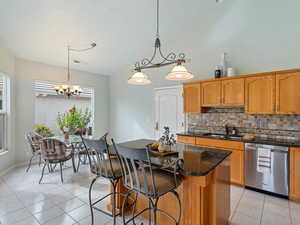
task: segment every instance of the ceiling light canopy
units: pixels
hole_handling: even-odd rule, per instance
[[[181,53],[177,55],[172,52],[166,55],[164,55],[161,49],[161,43],[159,33],[159,0],[157,0],[156,21],[157,22],[156,27],[157,25],[154,53],[150,59],[146,58],[135,64],[135,71],[134,75],[129,78],[128,81],[129,84],[149,84],[152,82],[148,78],[141,70],[147,69],[163,67],[164,66],[175,65],[172,71],[166,77],[166,79],[171,80],[185,80],[193,78],[193,75],[187,71],[187,69],[182,64],[186,63],[185,54]],[[159,55],[161,62],[154,62],[157,55]]]
[[[78,85],[74,85],[65,84],[61,85],[55,85],[53,88],[56,92],[59,95],[66,96],[69,98],[72,96],[76,96],[80,95],[83,91],[83,89]],[[96,47],[96,43],[91,43],[90,47],[82,49],[74,49],[69,46],[68,46],[67,50],[68,54],[68,61],[67,70],[68,68],[67,75],[67,83],[71,82],[70,81],[70,53],[71,51],[78,52],[83,52],[91,49],[95,47]],[[80,61],[76,60],[72,61],[75,63],[80,63]]]

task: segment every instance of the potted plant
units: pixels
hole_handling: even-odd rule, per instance
[[[45,138],[47,137],[51,137],[54,136],[54,135],[51,130],[50,128],[45,125],[41,124],[36,124],[34,130],[37,134]]]
[[[171,134],[170,136],[170,128],[166,126],[165,125],[163,135],[159,140],[160,143],[158,149],[160,152],[164,152],[169,151],[171,150],[171,146],[176,144],[176,142],[174,134]]]
[[[87,108],[84,110],[80,109],[79,111],[74,105],[71,109],[64,113],[63,114],[59,113],[57,118],[57,122],[59,129],[66,135],[64,136],[72,135],[76,133],[80,130],[82,135],[85,129],[87,128],[90,122],[91,118],[91,111]]]

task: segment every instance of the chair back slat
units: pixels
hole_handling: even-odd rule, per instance
[[[91,139],[83,138],[82,136],[82,140],[88,154],[90,165],[91,172],[92,172],[96,170],[99,175],[104,177],[111,178],[115,178],[117,177],[115,172],[117,168],[114,168],[111,158],[112,158],[112,154],[110,154],[109,147],[109,146],[106,139],[106,134],[100,139]]]
[[[148,148],[145,145],[145,149],[138,149],[128,148],[120,145],[116,145],[112,139],[113,144],[118,156],[121,165],[123,176],[124,181],[123,182],[125,186],[129,189],[142,193],[147,196],[152,196],[157,194],[157,190],[155,182],[155,178],[153,174],[152,169],[151,161]]]
[[[41,140],[41,149],[42,155],[45,160],[54,160],[58,159],[63,158],[66,156],[67,152],[67,147],[64,142],[61,141],[57,139],[51,138],[45,138]]]

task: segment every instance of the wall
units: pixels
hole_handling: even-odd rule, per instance
[[[15,152],[14,131],[15,133],[15,96],[14,92],[15,88],[15,59],[13,55],[7,50],[3,48],[0,47],[0,73],[1,73],[9,77],[11,86],[10,90],[8,90],[10,93],[10,97],[9,101],[10,103],[8,107],[9,108],[8,113],[8,139],[8,151],[4,153],[0,154],[0,173],[4,171],[10,167],[14,164]]]
[[[163,39],[174,28],[174,22],[169,30],[164,25],[162,38],[165,52],[176,51],[184,51],[191,60],[187,66],[194,75],[196,80],[201,80],[213,77],[214,66],[220,62],[220,56],[222,52],[227,52],[229,56],[229,64],[234,67],[239,74],[243,74],[294,68],[299,68],[300,48],[299,42],[300,36],[300,29],[296,29],[300,16],[298,10],[300,6],[300,2],[292,0],[283,1],[237,0],[228,0],[219,5],[215,9],[196,13],[192,9],[188,18],[184,17],[184,23],[175,23],[178,27],[172,38]],[[127,79],[130,75],[130,69],[137,59],[132,59],[132,64],[120,71],[116,75],[111,77],[110,87],[111,91],[111,104],[110,108],[112,113],[110,124],[112,135],[120,141],[144,137],[152,137],[154,124],[152,113],[152,91],[154,87],[167,86],[176,84],[163,79],[167,72],[165,69],[149,70],[145,71],[153,81],[152,85],[145,87],[136,87],[127,85]],[[140,52],[140,47],[130,46],[124,46],[141,53],[139,58],[151,56],[151,43],[145,43],[150,47],[147,54]]]
[[[24,162],[30,156],[24,151],[28,148],[24,139],[24,134],[33,129],[34,125],[35,103],[35,97],[33,89],[33,84],[34,80],[56,82],[66,82],[66,69],[62,67],[57,67],[16,58],[16,81],[17,79],[16,88],[16,129],[15,140],[18,140],[16,144],[16,163]],[[100,136],[108,130],[108,120],[109,116],[108,101],[109,97],[108,95],[109,77],[78,71],[71,71],[71,83],[79,83],[81,86],[94,88],[95,96],[94,102],[95,116],[95,135]],[[55,105],[48,105],[47,108],[55,107]]]
[[[86,110],[84,109],[89,108],[91,111],[91,98],[81,97],[74,98],[74,97],[69,99],[64,97],[58,96],[53,96],[49,95],[45,97],[40,96],[35,98],[35,124],[43,124],[49,127],[53,133],[54,132],[57,135],[61,135],[61,131],[59,129],[57,125],[57,119],[58,113],[64,113],[70,109],[74,106],[75,106],[79,109]],[[47,107],[50,105],[54,105],[57,107]]]

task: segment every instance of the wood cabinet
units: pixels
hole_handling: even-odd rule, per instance
[[[206,107],[219,106],[243,106],[245,101],[244,96],[244,79],[242,78],[240,79],[231,79],[219,81],[215,81],[205,82],[201,84],[201,88],[202,106]]]
[[[201,105],[206,107],[217,106],[221,105],[221,81],[212,81],[208,82],[205,82],[201,83],[201,98],[202,100]]]
[[[300,72],[295,72],[297,73],[290,73],[276,74],[276,113],[279,114],[300,114]]]
[[[275,100],[275,94],[276,82],[274,74],[271,74],[263,76],[258,76],[246,78],[245,86],[246,102],[245,112],[249,114],[274,114],[276,109]]]
[[[210,147],[227,150],[232,151],[231,157],[230,162],[231,160],[231,183],[237,185],[244,186],[244,142],[232,141],[215,139],[205,138],[196,137],[196,145]]]
[[[230,162],[231,162],[230,172],[231,174],[231,183],[237,185],[244,186],[244,143],[242,142],[226,140],[215,139],[198,137],[178,136],[177,137],[178,143],[190,145],[195,145],[189,143],[194,143],[198,146],[201,146],[222,149],[232,151]]]
[[[244,79],[229,79],[231,80],[226,80],[222,81],[222,106],[244,106],[245,102],[245,96],[244,83]]]
[[[300,201],[300,164],[299,166],[300,158],[300,148],[290,148],[290,191],[289,195],[290,199],[296,200]]]
[[[181,144],[194,145],[195,145],[196,141],[196,138],[194,137],[186,136],[182,136],[178,135],[177,138],[177,142]]]
[[[200,101],[201,103],[200,94],[200,83],[193,83],[189,84],[184,84],[183,89],[184,93],[184,113],[192,114],[195,113],[199,113],[201,112],[201,108]]]

